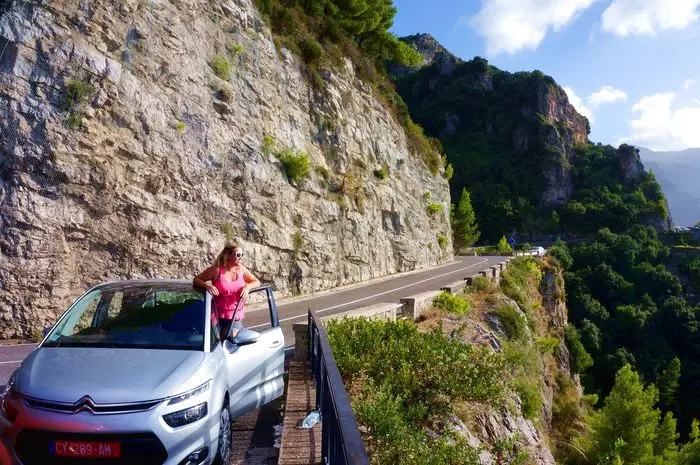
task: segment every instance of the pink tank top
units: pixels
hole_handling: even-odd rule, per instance
[[[225,276],[226,269],[220,266],[219,271],[219,276],[213,284],[219,291],[219,296],[214,296],[214,300],[219,318],[232,319],[237,305],[240,299],[241,292],[246,283],[244,279],[242,271],[236,271],[237,278],[234,280],[227,279]],[[245,302],[241,302],[241,306],[235,316],[236,321],[244,319]]]

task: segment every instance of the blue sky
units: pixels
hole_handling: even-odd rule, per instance
[[[574,106],[591,120],[591,140],[615,145],[626,142],[658,150],[677,150],[700,146],[700,0],[435,0],[431,2],[412,0],[393,0],[398,10],[392,31],[400,36],[423,32],[430,33],[449,50],[461,58],[468,59],[478,55],[488,59],[491,64],[508,71],[539,70],[551,76],[567,91]]]

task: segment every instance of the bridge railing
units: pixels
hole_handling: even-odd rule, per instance
[[[308,315],[309,341],[309,356],[316,388],[316,405],[321,414],[322,430],[322,459],[324,465],[369,465],[369,461],[344,384],[329,344],[328,337],[321,321],[310,309]]]

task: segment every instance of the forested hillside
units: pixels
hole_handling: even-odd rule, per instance
[[[554,79],[539,72],[506,73],[479,58],[445,67],[444,50],[439,59],[395,76],[395,82],[414,119],[425,127],[428,134],[439,138],[455,171],[450,187],[455,205],[462,191],[470,195],[483,243],[493,243],[505,234],[578,236],[587,240],[569,247],[559,240],[550,251],[564,268],[570,324],[566,337],[571,353],[572,369],[579,374],[591,407],[569,450],[556,459],[564,463],[589,464],[699,464],[696,418],[700,418],[700,339],[698,332],[700,309],[689,292],[700,276],[697,258],[673,256],[668,231],[670,224],[666,198],[654,175],[644,169],[637,149],[626,144],[617,148],[588,141],[588,121],[575,111]],[[411,45],[432,43],[414,36],[404,39]]]

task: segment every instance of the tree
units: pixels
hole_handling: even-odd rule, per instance
[[[638,374],[632,370],[631,365],[626,365],[618,371],[612,391],[605,401],[605,406],[593,415],[591,422],[591,451],[593,456],[605,457],[614,452],[624,464],[657,465],[674,464],[677,456],[675,425],[675,420],[669,412],[661,423],[661,412],[654,407],[658,397],[658,392],[653,384],[645,388]],[[620,447],[618,440],[624,441],[624,445]]]
[[[475,217],[474,210],[471,203],[471,198],[469,192],[463,187],[458,205],[452,211],[452,220],[454,243],[457,249],[473,245],[478,239],[480,235]]]
[[[665,370],[657,377],[656,384],[659,390],[659,397],[661,405],[667,408],[672,406],[675,402],[675,396],[678,386],[681,373],[681,364],[679,358],[675,357]]]
[[[497,245],[497,251],[499,254],[503,254],[507,253],[512,252],[512,248],[507,241],[505,237],[506,236],[502,236]]]

